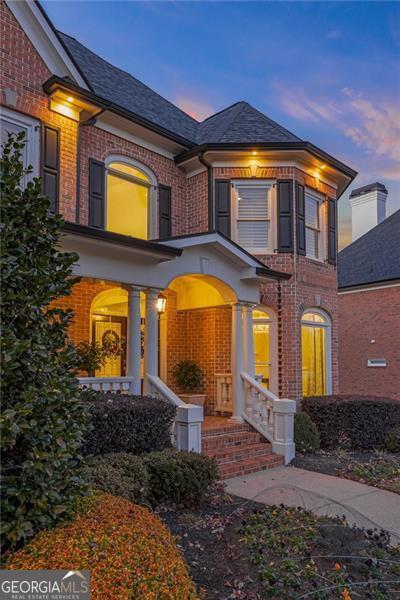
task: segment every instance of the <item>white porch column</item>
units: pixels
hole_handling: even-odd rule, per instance
[[[133,378],[133,383],[131,387],[131,393],[137,395],[141,395],[141,326],[140,303],[140,290],[137,288],[130,288],[128,291],[128,320],[127,343],[127,375]]]
[[[147,374],[155,376],[158,376],[158,324],[157,301],[159,293],[157,290],[151,289],[145,290],[146,298],[145,338],[144,351],[144,394],[150,394],[151,388],[147,380]]]
[[[250,376],[254,378],[255,374],[254,359],[254,346],[253,323],[253,305],[244,305],[243,324],[243,331],[244,353],[244,369]]]
[[[232,415],[231,420],[238,422],[242,422],[243,404],[243,385],[241,377],[241,373],[244,369],[243,342],[242,311],[242,304],[232,304],[232,329],[231,352],[232,389]]]

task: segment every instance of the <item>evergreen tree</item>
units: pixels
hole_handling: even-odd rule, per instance
[[[86,414],[76,375],[76,349],[68,343],[67,328],[73,313],[50,306],[53,300],[69,294],[75,281],[72,277],[72,266],[77,259],[77,254],[60,252],[58,248],[62,218],[49,212],[50,201],[42,195],[40,178],[28,181],[32,168],[24,169],[22,158],[24,134],[10,135],[3,147],[0,166],[2,212],[1,219],[1,269],[2,283],[1,306],[2,332],[1,361],[1,405],[2,549],[18,546],[39,529],[49,527],[71,514],[75,501],[83,492],[81,444],[86,431]]]

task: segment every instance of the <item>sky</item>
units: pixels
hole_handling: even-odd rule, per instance
[[[245,100],[300,137],[313,143],[359,172],[355,181],[339,201],[339,243],[341,248],[350,241],[351,224],[348,198],[351,189],[376,181],[384,183],[388,190],[387,215],[400,208],[400,2],[370,1],[302,1],[248,2],[198,1],[69,1],[48,0],[41,3],[57,28],[74,37],[105,59],[130,73],[199,120],[239,100]]]

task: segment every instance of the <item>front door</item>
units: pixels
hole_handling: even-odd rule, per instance
[[[121,323],[115,322],[109,322],[95,321],[95,339],[102,347],[105,341],[110,339],[110,336],[115,338],[116,343],[121,346]],[[118,356],[108,357],[103,367],[96,371],[96,377],[117,377],[121,376],[121,355]]]

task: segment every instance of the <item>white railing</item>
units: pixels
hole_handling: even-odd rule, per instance
[[[131,393],[134,379],[131,377],[80,377],[78,379],[81,387],[85,387],[90,388],[96,391],[108,392],[108,391],[112,392]]]
[[[248,373],[242,372],[241,376],[244,388],[244,396],[243,417],[250,425],[271,442],[273,451],[278,454],[283,455],[285,459],[285,464],[289,463],[295,456],[294,436],[294,414],[296,410],[296,404],[293,400],[280,399],[251,376]]]
[[[216,404],[215,411],[222,413],[232,413],[232,377],[231,373],[215,373],[216,383]]]
[[[173,444],[180,450],[192,451],[201,453],[201,424],[204,418],[203,413],[203,407],[185,403],[157,376],[147,374],[146,377],[151,389],[150,395],[155,397],[164,399],[172,403],[177,407],[174,431],[172,433]]]

